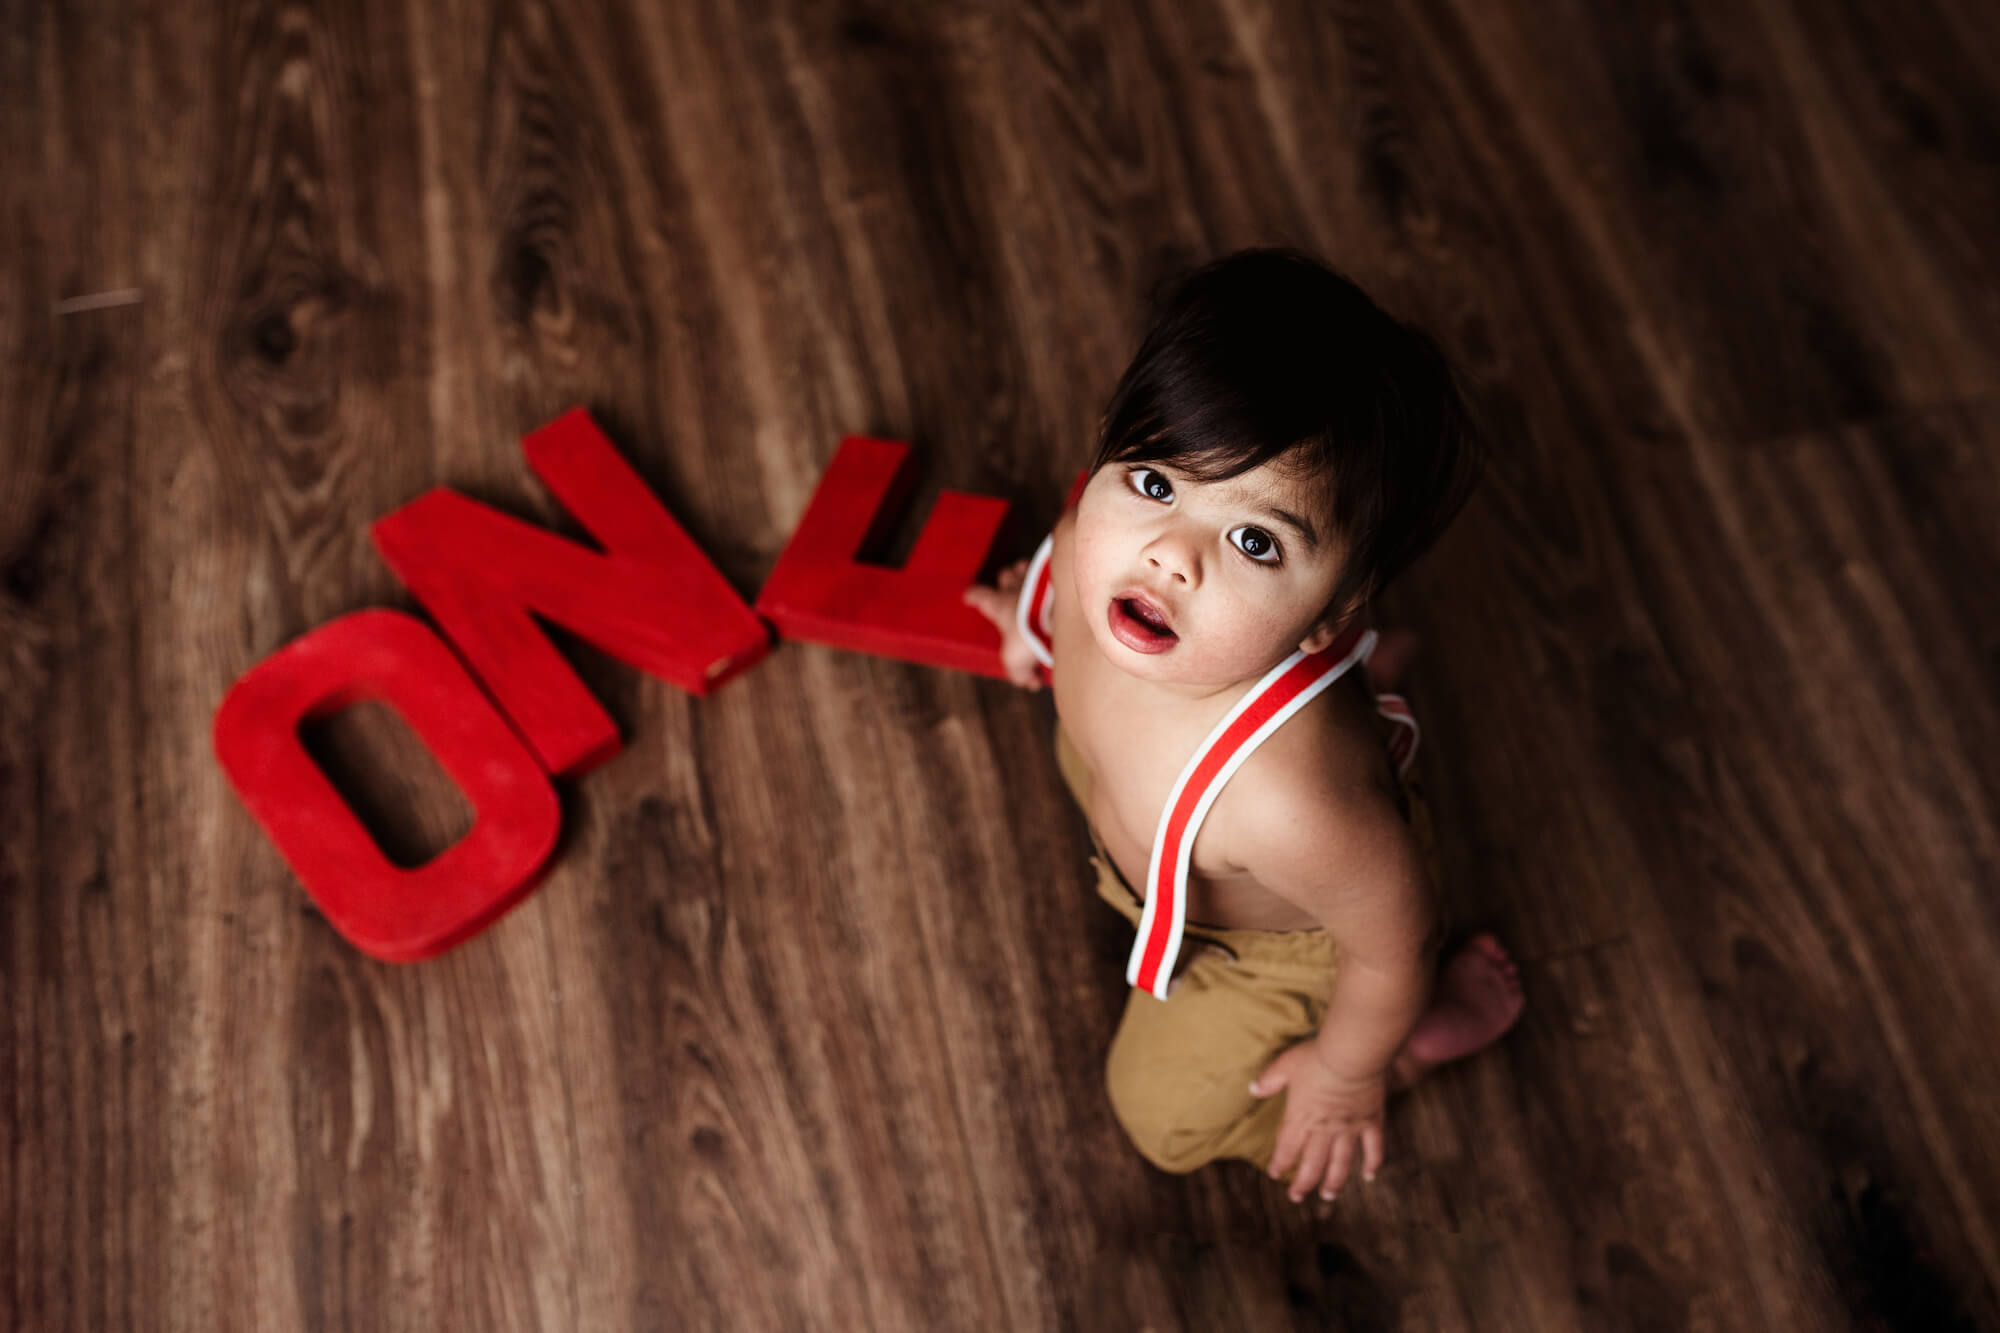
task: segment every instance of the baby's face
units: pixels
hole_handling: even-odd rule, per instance
[[[1319,620],[1338,580],[1343,552],[1309,491],[1274,463],[1225,481],[1203,483],[1167,466],[1113,462],[1094,473],[1078,504],[1073,541],[1076,590],[1099,649],[1119,668],[1147,680],[1203,692],[1258,678],[1295,649],[1315,650],[1333,635]]]

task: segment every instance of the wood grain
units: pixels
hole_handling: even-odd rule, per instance
[[[0,1199],[0,1329],[1967,1329],[2000,1326],[2000,1069],[1988,1035],[2000,1021],[2000,632],[1989,608],[2000,569],[2000,247],[2000,27],[1981,5],[1497,5],[1041,0],[1021,5],[292,2],[0,1]],[[902,540],[942,486],[1013,499],[1022,554],[1056,512],[1160,281],[1193,260],[1270,241],[1314,247],[1446,344],[1475,393],[1494,451],[1481,494],[1382,610],[1423,636],[1413,682],[1455,924],[1497,928],[1523,958],[1531,1008],[1500,1049],[1441,1074],[1396,1105],[1384,1177],[1330,1206],[1294,1207],[1247,1169],[1162,1176],[1126,1146],[1101,1093],[1126,939],[1088,892],[1085,833],[1055,774],[1046,702],[993,683],[795,644],[702,702],[556,637],[625,734],[624,752],[564,792],[565,841],[545,886],[479,939],[422,966],[373,964],[331,932],[226,787],[206,737],[229,682],[283,642],[348,609],[412,605],[368,545],[367,522],[438,483],[579,537],[521,460],[519,434],[581,403],[742,593],[755,595],[843,433],[912,439],[929,464]],[[461,799],[381,710],[355,708],[312,738],[388,848],[416,861],[466,826]]]

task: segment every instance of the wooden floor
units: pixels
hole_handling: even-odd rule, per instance
[[[10,1330],[1911,1329],[2000,1329],[2000,10],[1984,3],[1178,0],[812,4],[237,4],[0,0],[0,1326]],[[1328,1207],[1296,1208],[1247,1168],[1165,1177],[1124,1145],[1099,1084],[1126,940],[1087,888],[1085,830],[1056,779],[1045,701],[988,681],[794,644],[704,702],[565,643],[627,737],[623,754],[565,792],[565,845],[546,885],[486,935],[423,965],[377,965],[335,936],[225,784],[207,737],[227,686],[275,647],[350,609],[412,605],[368,543],[367,523],[438,483],[574,534],[525,467],[519,433],[584,403],[741,592],[754,596],[843,432],[912,439],[940,484],[1013,499],[1024,551],[1055,512],[1162,274],[1261,241],[1312,246],[1443,340],[1477,387],[1496,445],[1481,495],[1381,610],[1424,640],[1413,683],[1456,923],[1497,928],[1524,959],[1530,1009],[1514,1036],[1396,1104],[1384,1178]],[[372,705],[313,738],[391,843],[420,856],[451,841],[467,814]]]

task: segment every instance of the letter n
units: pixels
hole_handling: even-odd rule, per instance
[[[606,549],[598,552],[438,487],[374,523],[374,544],[483,681],[547,769],[560,777],[579,774],[618,751],[616,726],[531,618],[531,612],[574,632],[619,659],[701,697],[769,652],[769,632],[580,408],[533,432],[523,442],[530,466]]]

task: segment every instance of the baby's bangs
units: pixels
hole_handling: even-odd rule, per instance
[[[1202,483],[1233,479],[1264,464],[1296,455],[1292,464],[1308,469],[1323,466],[1330,456],[1324,439],[1312,436],[1286,443],[1246,431],[1235,421],[1203,420],[1223,414],[1196,410],[1170,425],[1164,413],[1148,412],[1131,421],[1111,420],[1092,469],[1111,463],[1157,463],[1170,466]]]
[[[1155,464],[1170,467],[1198,481],[1213,482],[1231,479],[1252,470],[1279,452],[1240,440],[1203,441],[1189,439],[1183,432],[1168,432],[1147,437],[1128,440],[1107,450],[1106,462]]]

